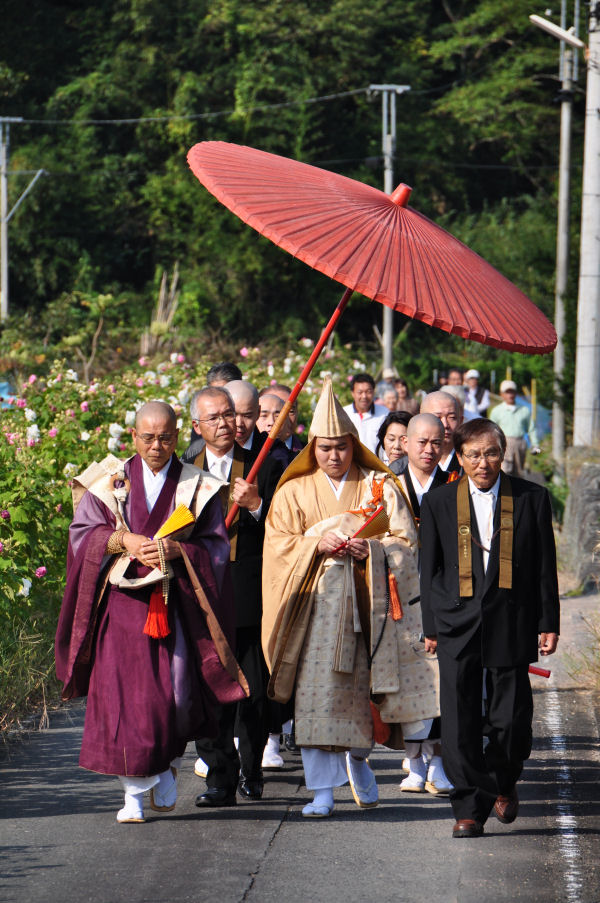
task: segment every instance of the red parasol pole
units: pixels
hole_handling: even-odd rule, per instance
[[[323,348],[338,322],[353,293],[353,289],[347,288],[344,293],[328,323],[325,327],[309,359],[303,369],[288,399],[285,403],[250,471],[245,478],[248,483],[253,481],[284,423],[292,406],[300,393]],[[229,510],[225,523],[228,529],[231,525],[239,507],[235,502]]]

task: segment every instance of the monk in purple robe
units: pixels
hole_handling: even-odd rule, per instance
[[[70,528],[66,587],[56,637],[56,674],[64,683],[63,699],[88,695],[80,765],[95,772],[119,776],[126,802],[117,815],[117,822],[143,822],[143,795],[149,790],[151,809],[170,812],[176,803],[176,770],[189,740],[216,733],[215,705],[237,701],[247,693],[247,685],[229,646],[235,628],[229,569],[230,550],[220,495],[222,482],[192,465],[182,464],[174,453],[178,436],[175,411],[163,402],[150,402],[138,410],[133,438],[137,454],[124,463],[111,455],[99,464],[94,463],[73,484],[75,515]],[[152,539],[178,504],[185,504],[195,516],[194,523],[167,539]],[[149,615],[156,602],[159,616],[153,627]]]

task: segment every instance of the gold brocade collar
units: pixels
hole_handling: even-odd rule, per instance
[[[457,519],[459,574],[459,591],[461,597],[473,597],[472,543],[476,541],[472,535],[468,477],[464,475],[460,480],[457,491]],[[499,588],[512,589],[512,558],[514,523],[513,514],[513,498],[510,480],[505,473],[501,471],[500,480],[500,528],[493,535],[492,540],[500,532],[499,569]]]

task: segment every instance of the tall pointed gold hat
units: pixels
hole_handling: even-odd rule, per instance
[[[324,381],[322,392],[316,407],[314,413],[308,436],[309,441],[316,437],[325,438],[331,438],[351,434],[358,438],[358,431],[334,394],[331,377],[327,376]]]

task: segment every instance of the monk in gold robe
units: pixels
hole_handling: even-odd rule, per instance
[[[278,485],[266,523],[263,566],[263,648],[271,673],[269,696],[283,703],[295,692],[296,742],[301,748],[307,788],[314,791],[314,800],[302,809],[305,817],[327,817],[333,810],[333,789],[349,780],[356,803],[365,808],[378,805],[376,780],[366,758],[376,739],[395,748],[422,731],[428,720],[439,714],[437,662],[423,650],[420,607],[414,603],[420,594],[416,557],[417,538],[412,514],[393,473],[359,441],[356,428],[334,395],[328,378],[313,416],[308,445],[288,467]]]

